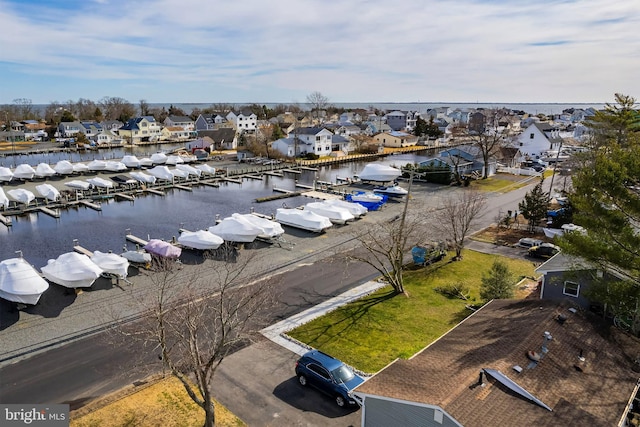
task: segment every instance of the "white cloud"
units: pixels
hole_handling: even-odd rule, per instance
[[[520,2],[467,0],[463,1],[415,0],[393,3],[387,1],[285,0],[270,2],[251,0],[236,3],[195,0],[66,2],[63,10],[45,1],[8,2],[0,0],[0,44],[8,47],[0,60],[0,77],[5,88],[1,104],[16,98],[29,98],[39,103],[59,99],[91,98],[85,88],[95,86],[95,93],[156,102],[290,102],[318,89],[334,101],[415,101],[586,102],[611,100],[615,91],[638,96],[637,72],[640,52],[640,39],[635,35],[640,19],[640,4],[623,0],[604,2],[592,0]]]

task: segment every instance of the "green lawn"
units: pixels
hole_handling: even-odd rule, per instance
[[[449,257],[435,265],[406,272],[405,283],[409,296],[395,295],[386,287],[367,297],[344,306],[324,316],[290,331],[287,335],[334,356],[364,372],[375,373],[397,358],[409,358],[471,314],[464,304],[479,304],[479,288],[483,273],[489,270],[496,256],[465,250],[462,261],[451,263]],[[454,284],[463,282],[470,289],[470,301],[465,302],[461,299],[449,299],[435,291],[436,287]],[[509,267],[517,282],[523,276],[534,276],[534,266],[531,262],[500,257]]]

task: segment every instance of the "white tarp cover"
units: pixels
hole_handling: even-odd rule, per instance
[[[87,164],[81,163],[77,163],[73,164],[73,172],[75,172],[80,173],[89,171],[89,166],[88,168]]]
[[[366,181],[370,181],[387,182],[392,181],[399,177],[402,173],[400,170],[389,166],[377,163],[371,163],[366,165],[362,171],[358,176],[362,180]]]
[[[16,201],[24,204],[28,204],[35,199],[35,195],[31,191],[20,188],[16,189],[8,190],[7,193],[9,197]]]
[[[52,282],[68,288],[90,287],[100,275],[103,270],[97,265],[86,255],[80,254],[76,252],[69,252],[61,255],[57,258],[48,260],[47,265],[41,268],[41,270],[46,279]]]
[[[0,206],[3,206],[5,209],[8,208],[9,203],[9,199],[8,198],[1,187],[0,188]]]
[[[120,171],[124,171],[128,169],[126,165],[122,162],[116,161],[107,161],[105,165],[105,169],[108,171],[115,171],[113,172]]]
[[[53,169],[57,173],[61,175],[66,175],[71,174],[74,172],[74,168],[72,163],[66,160],[62,160],[57,162]]]
[[[122,163],[129,168],[137,168],[141,166],[141,161],[134,155],[125,155],[122,159]]]
[[[60,192],[54,186],[50,184],[45,183],[36,186],[35,188],[38,193],[43,197],[49,200],[53,201],[57,201],[60,196]]]
[[[105,272],[113,274],[126,279],[128,272],[129,263],[128,259],[113,253],[105,253],[98,251],[94,251],[91,260],[94,263]]]
[[[48,177],[52,176],[56,174],[56,172],[51,166],[46,163],[39,163],[36,168],[35,171],[35,176],[40,177]]]
[[[331,205],[346,208],[353,216],[357,217],[365,215],[368,211],[368,209],[360,204],[338,199],[329,199],[323,202],[329,205]]]
[[[35,174],[35,170],[30,165],[26,164],[21,164],[17,166],[13,172],[13,177],[16,179],[31,179],[33,178]]]
[[[196,165],[195,168],[202,171],[204,173],[213,175],[216,173],[216,169],[207,164],[202,164],[200,165]]]
[[[209,231],[219,236],[226,241],[244,243],[253,242],[256,238],[256,237],[262,233],[262,229],[252,224],[245,220],[233,217],[227,217],[214,226],[208,228]]]
[[[171,155],[166,158],[165,164],[170,165],[175,165],[184,163],[184,159],[182,157],[175,155]]]
[[[165,180],[172,181],[174,176],[167,166],[156,166],[153,168],[148,170],[148,173],[156,177],[156,178]]]
[[[153,165],[153,161],[149,158],[148,157],[144,157],[140,159],[140,165],[145,167],[149,167]]]
[[[12,258],[0,261],[0,297],[10,301],[27,304],[35,305],[38,301],[41,295],[48,289],[49,285],[31,265],[22,258]]]
[[[70,187],[71,188],[85,190],[89,189],[91,185],[89,182],[77,180],[74,180],[67,182],[63,185]]]
[[[95,177],[93,178],[86,179],[87,182],[96,187],[103,188],[111,188],[115,187],[113,182],[100,177]]]
[[[87,164],[88,169],[92,171],[97,171],[106,170],[107,162],[102,160],[97,160],[97,159],[92,161]]]
[[[214,250],[221,246],[224,242],[223,238],[208,231],[204,230],[199,230],[197,231],[185,231],[181,233],[177,240],[182,245],[189,248],[203,250]]]
[[[167,155],[165,153],[159,152],[158,153],[154,153],[150,158],[153,164],[162,164],[166,163],[167,159]]]
[[[10,182],[13,177],[13,173],[10,168],[4,167],[0,167],[0,181]]]
[[[354,215],[352,214],[345,208],[325,204],[321,202],[312,202],[305,205],[304,209],[325,217],[329,218],[333,223],[339,224],[343,224],[349,221],[354,220]]]
[[[121,256],[127,260],[131,262],[137,263],[144,264],[151,262],[152,260],[151,254],[143,251],[138,251],[130,250],[122,253]]]
[[[258,237],[268,239],[276,237],[284,234],[284,230],[280,223],[270,220],[266,218],[260,217],[253,214],[243,214],[235,213],[231,216],[237,218],[242,218],[262,230],[261,234],[258,235]]]
[[[171,174],[172,173],[174,177],[183,178],[187,178],[189,177],[189,173],[186,171],[178,169],[173,169],[175,170],[171,170]]]
[[[177,164],[175,168],[184,171],[186,171],[188,174],[196,176],[201,176],[202,172],[202,170],[197,169],[194,167],[189,165],[183,164]]]
[[[152,184],[155,183],[157,178],[154,176],[147,174],[143,172],[134,172],[136,171],[128,173],[134,178],[134,179],[140,182],[148,183]]]
[[[279,208],[276,212],[276,220],[282,224],[314,232],[320,232],[332,226],[331,221],[327,218],[316,214],[307,210]]]

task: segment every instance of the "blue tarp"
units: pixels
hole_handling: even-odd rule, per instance
[[[359,203],[361,205],[365,207],[370,211],[375,211],[379,209],[383,205],[387,202],[388,198],[386,195],[377,194],[382,197],[381,201],[377,202],[370,202],[356,201],[354,202],[352,199],[352,195],[348,193],[345,197],[346,200],[350,202]],[[364,194],[364,192],[359,192],[355,194],[357,195],[360,194]]]

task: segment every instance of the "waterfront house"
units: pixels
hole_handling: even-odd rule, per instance
[[[545,427],[568,426],[620,426],[637,391],[638,375],[634,370],[634,360],[640,352],[638,341],[626,340],[624,345],[601,332],[596,320],[566,304],[535,299],[520,300],[492,300],[438,339],[408,359],[398,359],[356,388],[355,395],[362,404],[362,427],[402,426],[407,427],[441,427],[532,426]]]
[[[60,122],[57,129],[60,136],[60,138],[73,138],[80,132],[83,127],[81,123],[77,121],[71,122]]]
[[[195,122],[195,131],[209,130],[213,130],[217,129],[221,127],[226,123],[228,123],[226,118],[223,113],[213,113],[209,114],[200,114]]]
[[[99,134],[101,133],[103,129],[101,124],[97,122],[93,121],[81,121],[80,132],[84,133],[88,140],[93,140]]]
[[[236,149],[238,145],[237,134],[234,128],[223,128],[212,130],[204,130],[198,131],[198,138],[206,137],[210,138],[213,142],[213,148],[217,150],[232,150]]]
[[[236,112],[230,112],[226,115],[226,119],[234,125],[238,133],[249,132],[254,133],[257,127],[257,116],[248,108],[244,108],[243,110]]]
[[[551,151],[558,150],[563,141],[559,134],[559,129],[547,123],[533,122],[517,137],[515,143],[522,153],[532,159],[537,159],[543,157],[547,151]]]
[[[485,167],[482,152],[477,146],[471,145],[462,145],[464,146],[452,147],[444,150],[439,153],[439,157],[430,159],[420,162],[420,166],[438,166],[436,167],[448,166],[454,174],[457,168],[459,175],[473,175],[483,176],[484,168]],[[492,177],[496,172],[497,166],[497,162],[493,154],[489,160],[489,170],[487,175]]]
[[[122,144],[123,141],[121,137],[112,131],[103,128],[100,132],[90,138],[89,138],[93,145],[112,144]]]
[[[100,123],[102,127],[102,129],[111,131],[117,133],[117,132],[123,125],[123,123],[117,120],[107,120]]]
[[[161,132],[161,140],[166,141],[185,141],[189,139],[193,136],[193,132],[186,130],[181,126],[165,126]]]
[[[415,146],[418,141],[418,137],[414,135],[405,132],[397,131],[392,131],[388,133],[379,133],[373,137],[377,142],[385,147],[392,147],[396,148],[403,147]]]
[[[190,117],[186,116],[178,116],[172,115],[167,117],[166,117],[163,123],[165,127],[180,127],[186,131],[195,131],[195,123]]]
[[[416,111],[400,111],[396,110],[386,114],[385,116],[386,122],[394,131],[411,131],[415,128],[416,122],[418,117],[420,117],[420,113]]]
[[[320,156],[326,156],[330,154],[332,150],[332,139],[333,135],[329,130],[318,127],[306,127],[304,128],[299,128],[290,133],[288,137],[277,140],[272,143],[272,148],[278,151],[288,157],[294,157],[311,153]]]
[[[214,143],[213,139],[207,136],[200,136],[196,139],[191,141],[186,142],[185,146],[186,150],[193,154],[196,150],[204,150],[208,152],[211,152],[211,147]]]
[[[161,135],[161,128],[153,116],[144,116],[130,119],[118,130],[118,135],[125,140],[132,144],[148,142],[154,142],[159,140]]]

